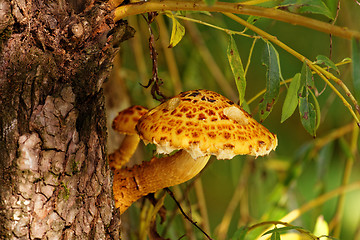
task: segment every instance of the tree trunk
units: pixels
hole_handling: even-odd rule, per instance
[[[133,30],[124,22],[114,23],[107,3],[89,0],[75,1],[54,1],[0,0],[0,235],[0,239],[119,239],[119,215],[114,207],[112,192],[112,178],[107,161],[106,138],[106,130],[102,84],[107,77],[111,68],[112,59],[118,50],[120,42],[132,36]]]

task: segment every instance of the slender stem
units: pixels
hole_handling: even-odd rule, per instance
[[[348,39],[355,38],[360,40],[360,32],[337,26],[324,22],[288,12],[273,8],[267,8],[249,5],[253,3],[251,2],[238,3],[216,2],[214,5],[210,6],[203,2],[199,2],[175,0],[176,1],[168,0],[152,0],[147,2],[139,2],[118,7],[114,11],[114,20],[116,21],[132,15],[136,15],[148,12],[161,11],[181,11],[179,10],[188,11],[204,11],[215,12],[232,13],[257,16],[268,18],[285,22],[306,27],[329,34]]]
[[[253,102],[262,95],[266,92],[266,89],[264,89],[259,92],[253,97],[249,100],[248,99],[247,104],[251,104]],[[285,85],[283,84],[290,83],[292,81],[292,77],[291,79],[288,79],[284,81],[280,82],[280,85]]]
[[[246,77],[247,73],[247,72],[251,62],[251,59],[254,48],[257,38],[254,38],[253,43],[252,41],[252,46],[251,46],[249,54],[247,63],[244,71],[244,74]]]
[[[360,188],[360,181],[358,181],[351,184],[344,186],[342,186],[336,189],[322,195],[310,201],[299,208],[292,211],[285,216],[281,219],[278,221],[283,222],[290,223],[299,217],[306,212],[315,207],[320,205],[334,197],[338,196],[340,194],[358,189]],[[257,239],[268,239],[268,236],[261,236],[272,228],[268,228],[265,230],[260,234],[259,234]]]
[[[301,233],[308,235],[310,237],[309,239],[316,239],[316,237],[310,232],[306,230],[300,228],[296,228],[295,226],[290,224],[286,222],[278,221],[264,221],[253,225],[248,228],[248,232],[253,230],[259,227],[265,226],[268,225],[280,225],[288,227],[295,227],[294,229]],[[269,238],[270,236],[268,235],[263,236]],[[305,238],[307,239],[309,238]]]
[[[360,126],[360,122],[355,112],[353,111],[352,107],[342,95],[335,87],[333,84],[331,84],[327,77],[324,76],[323,72],[330,73],[326,71],[320,71],[323,70],[321,67],[315,64],[310,63],[307,59],[306,62],[310,68],[316,72],[333,91],[342,101],[346,108],[347,107],[348,108],[351,114],[356,121],[359,126]],[[347,88],[343,83],[342,85],[346,87],[345,91],[346,95],[350,97],[351,99],[355,99]],[[352,102],[354,103],[357,110],[359,110],[359,107],[356,101],[356,100]],[[342,82],[339,78],[338,80],[342,83]],[[340,83],[338,82],[337,82],[338,84]]]
[[[170,189],[168,188],[164,189],[166,190],[173,200],[174,200],[178,207],[181,212],[186,219],[197,228],[210,240],[212,240],[212,238],[201,228],[185,213],[180,204],[176,199],[174,195]]]
[[[334,75],[317,65],[314,65],[315,68],[320,72],[327,78],[332,80],[338,84],[345,92],[346,95],[350,98],[354,105],[357,111],[360,113],[360,108],[357,101],[345,84],[338,78],[334,76]]]
[[[351,174],[352,168],[354,161],[353,155],[356,154],[357,146],[357,141],[359,134],[359,127],[358,129],[354,123],[353,129],[354,129],[352,133],[351,146],[350,146],[352,153],[352,155],[348,157],[345,164],[343,176],[342,181],[342,186],[346,186],[349,182],[349,181]],[[342,223],[340,219],[342,217],[344,208],[345,200],[345,194],[341,193],[338,200],[336,212],[332,222],[335,227],[333,233],[333,237],[338,238],[339,238],[341,229]]]
[[[137,69],[136,68],[136,72],[137,76],[129,79],[133,79],[140,78],[141,83],[146,83],[149,78],[150,71],[148,69],[146,61],[147,57],[145,57],[144,52],[142,41],[142,39],[147,39],[146,32],[141,26],[139,20],[137,16],[133,16],[128,18],[129,24],[130,25],[136,30],[136,33],[134,37],[128,40],[131,46],[133,53]],[[154,106],[154,102],[150,93],[150,91],[148,91],[144,88],[141,88],[142,93],[145,97],[145,101],[147,106],[153,107]]]
[[[193,22],[207,26],[215,29],[223,31],[228,34],[230,35],[235,34],[240,35],[245,37],[254,38],[261,38],[257,36],[247,35],[249,34],[244,34],[244,32],[230,30],[230,29],[223,28],[216,25],[211,24],[207,22],[202,21],[197,19],[186,17],[179,15],[174,15],[174,17],[184,20],[188,21]]]

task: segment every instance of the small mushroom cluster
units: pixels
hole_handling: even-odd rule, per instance
[[[128,108],[118,113],[117,117],[113,120],[112,127],[113,129],[121,134],[124,134],[125,136],[119,148],[113,153],[109,155],[109,164],[112,170],[119,169],[127,163],[136,150],[140,139],[135,129],[135,127],[138,121],[148,110],[144,107],[137,105]]]
[[[173,186],[184,182],[196,176],[206,165],[211,155],[215,155],[219,159],[230,159],[237,155],[251,155],[256,157],[266,155],[277,147],[277,137],[256,121],[238,105],[218,93],[207,90],[194,90],[181,93],[156,107],[142,114],[142,118],[138,118],[136,129],[139,136],[145,143],[152,143],[156,145],[158,153],[169,154],[177,150],[175,154],[160,158],[154,157],[149,161],[130,168],[123,168],[115,167],[113,188],[116,207],[120,207],[121,214],[135,201],[143,196],[163,188]]]

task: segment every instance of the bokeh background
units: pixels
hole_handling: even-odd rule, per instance
[[[359,155],[358,151],[359,143],[352,116],[335,94],[319,77],[314,76],[315,84],[321,94],[317,96],[321,109],[321,123],[315,139],[309,135],[301,124],[298,110],[285,123],[280,123],[282,107],[287,89],[282,85],[279,98],[270,115],[263,123],[270,131],[277,134],[279,142],[278,148],[267,157],[252,157],[238,156],[231,160],[219,161],[214,158],[196,179],[175,187],[171,188],[186,213],[214,239],[230,239],[239,228],[266,221],[278,220],[293,210],[298,208],[341,186],[346,164],[350,162],[350,183],[360,180]],[[171,31],[171,19],[160,14],[151,26],[155,38],[158,57],[159,76],[164,82],[161,89],[166,96],[173,96],[182,91],[194,89],[209,89],[220,93],[237,103],[238,94],[226,54],[229,37],[226,33],[210,27],[195,23],[179,20],[185,28],[186,34],[180,43],[174,48],[168,48]],[[107,105],[109,137],[108,146],[109,153],[114,152],[123,138],[111,129],[111,122],[119,111],[131,105],[138,104],[151,108],[159,104],[150,94],[150,89],[143,88],[140,83],[146,85],[152,73],[152,64],[149,53],[149,28],[143,16],[133,16],[128,18],[129,23],[136,31],[135,37],[122,44],[121,50],[115,61],[112,75],[105,86]],[[290,47],[312,60],[316,60],[316,56],[325,55],[337,64],[351,55],[351,41],[335,37],[303,27],[261,18],[254,25],[275,36]],[[123,239],[146,239],[150,228],[155,229],[163,237],[171,239],[205,239],[205,236],[185,219],[176,206],[173,199],[165,195],[166,221],[160,224],[160,217],[156,218],[156,227],[149,225],[150,201],[146,199],[139,200],[122,217]],[[330,235],[342,239],[360,239],[360,193],[359,189],[346,193],[343,211],[337,206],[339,194],[327,201],[312,208],[291,223],[312,232],[319,217],[323,217],[330,227]],[[255,44],[246,78],[247,84],[245,100],[249,100],[266,87],[266,69],[260,61],[264,45],[260,39]],[[360,6],[354,0],[342,1],[335,24],[360,31]],[[187,13],[186,16],[210,23],[231,30],[241,31],[245,28],[219,13]],[[297,73],[301,71],[302,63],[290,54],[275,46],[279,54],[283,79],[291,78]],[[247,63],[253,39],[234,35],[243,64]],[[151,158],[154,148],[140,144],[139,148],[128,165],[138,164]],[[340,66],[340,79],[352,90],[351,63]],[[249,104],[250,111],[255,119],[259,119],[257,110],[260,98]],[[338,0],[324,1],[335,17],[337,9]],[[259,228],[249,233],[246,239],[254,239],[261,232]],[[306,16],[329,22],[330,20],[321,15],[307,14]],[[350,149],[354,132],[356,151],[351,153]],[[338,221],[334,220],[339,210],[341,214]],[[154,197],[162,197],[165,193],[159,192]],[[277,3],[271,2],[265,6],[270,6]],[[251,31],[245,32],[253,36]],[[301,235],[299,239],[307,239]]]

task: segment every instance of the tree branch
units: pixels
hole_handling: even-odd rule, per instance
[[[360,32],[337,26],[324,22],[288,12],[273,8],[267,8],[243,4],[222,2],[216,2],[213,6],[209,6],[202,2],[185,1],[177,0],[173,1],[167,0],[152,0],[148,2],[141,2],[133,3],[118,7],[114,11],[115,15],[114,20],[117,21],[126,17],[154,11],[167,11],[165,10],[174,11],[202,11],[231,13],[263,17],[289,23],[302,26],[343,38],[348,39],[355,38],[360,40]]]

